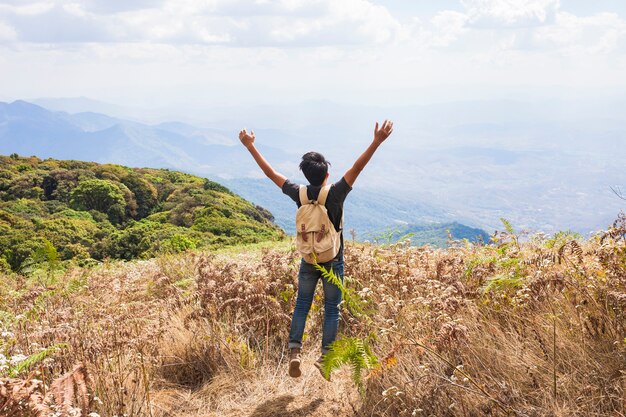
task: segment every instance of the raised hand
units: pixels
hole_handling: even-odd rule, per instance
[[[362,170],[364,169],[379,146],[381,144],[389,137],[393,130],[393,121],[385,120],[379,129],[379,122],[376,122],[373,142],[368,147],[362,155],[358,158],[350,169],[344,174],[344,178],[348,185],[352,186]]]
[[[249,133],[247,133],[246,129],[242,129],[239,133],[239,138],[241,142],[246,148],[254,144],[255,136],[253,130]]]
[[[274,170],[271,166],[254,146],[255,136],[253,131],[247,132],[246,129],[242,129],[239,133],[239,138],[241,142],[248,150],[256,162],[263,171],[267,177],[271,179],[279,188],[282,188],[287,178]]]
[[[383,143],[390,135],[393,131],[393,121],[385,120],[379,129],[379,124],[377,121],[375,126],[374,141],[379,145]]]

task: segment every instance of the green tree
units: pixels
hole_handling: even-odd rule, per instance
[[[138,219],[141,219],[147,217],[158,203],[157,196],[157,189],[149,182],[142,178],[138,175],[134,174],[135,175],[130,175],[124,178],[122,182],[134,195],[137,204],[136,215]]]
[[[111,222],[115,224],[121,223],[125,218],[126,201],[122,190],[115,184],[107,180],[91,179],[80,182],[76,188],[72,191],[70,204],[74,209],[87,211],[94,210],[107,214]]]

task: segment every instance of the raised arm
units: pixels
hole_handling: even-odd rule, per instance
[[[244,128],[239,134],[239,138],[242,143],[248,150],[258,165],[267,177],[273,181],[281,190],[286,180],[286,177],[275,171],[269,163],[265,159],[256,148],[254,144],[255,136],[253,130],[248,134]]]
[[[374,138],[372,142],[362,155],[358,158],[351,168],[343,175],[348,185],[352,187],[356,179],[367,164],[377,149],[389,136],[393,130],[393,121],[385,120],[380,128],[378,122],[376,122],[375,129]]]

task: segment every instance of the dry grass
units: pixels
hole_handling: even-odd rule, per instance
[[[383,364],[366,377],[366,395],[361,398],[350,380],[350,369],[340,370],[328,384],[311,365],[316,357],[323,314],[318,293],[307,327],[303,376],[295,381],[286,376],[286,349],[289,319],[295,300],[297,260],[291,249],[265,249],[253,253],[185,254],[140,262],[104,264],[94,269],[74,269],[48,281],[23,277],[1,277],[0,291],[2,334],[0,344],[6,357],[0,393],[0,415],[23,416],[46,415],[41,407],[56,407],[57,415],[144,416],[240,416],[253,417],[290,415],[335,416],[477,416],[488,415],[567,416],[626,416],[626,219],[622,216],[608,232],[585,241],[562,235],[554,239],[534,237],[523,241],[511,231],[499,234],[497,242],[487,247],[455,243],[448,249],[415,248],[402,244],[391,246],[349,245],[346,250],[346,275],[348,286],[358,293],[366,314],[343,309],[340,333],[353,337],[377,336],[372,346]],[[32,356],[55,344],[62,347],[16,372],[9,359]],[[76,363],[85,364],[84,373],[76,374]]]

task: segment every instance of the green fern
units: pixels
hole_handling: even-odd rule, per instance
[[[18,376],[23,372],[27,370],[31,367],[51,356],[58,350],[66,348],[68,344],[60,343],[49,347],[30,356],[13,367],[11,367],[8,371],[9,376],[14,378]]]
[[[580,234],[567,230],[569,231],[559,231],[550,238],[546,239],[544,243],[544,247],[548,249],[552,249],[556,248],[561,247],[571,240],[578,240],[582,238]]]
[[[472,257],[466,262],[466,266],[464,272],[465,278],[469,278],[472,274],[475,267],[485,264],[494,264],[497,262],[497,258],[494,256],[479,256],[477,255]]]
[[[338,369],[344,365],[349,365],[352,369],[352,379],[354,383],[358,388],[361,395],[365,395],[365,390],[363,382],[362,372],[366,370],[372,369],[379,364],[378,359],[372,352],[369,345],[370,338],[362,339],[346,337],[337,340],[331,344],[330,349],[323,357],[321,367],[323,374],[326,379],[330,379],[331,372]]]
[[[361,373],[365,370],[371,369],[378,365],[378,359],[372,352],[369,346],[369,341],[375,336],[371,335],[366,339],[350,338],[348,337],[339,339],[332,343],[328,352],[323,356],[321,368],[325,378],[329,381],[331,372],[346,364],[352,366],[352,379],[362,396],[365,392]],[[341,279],[336,275],[332,269],[328,270],[323,266],[316,262],[314,266],[328,282],[337,286],[341,291],[343,300],[350,311],[356,316],[364,316],[368,318],[364,313],[363,302],[359,296],[353,293],[350,289],[346,288]]]
[[[328,270],[322,265],[315,263],[314,266],[321,274],[323,278],[340,289],[342,296],[342,298],[348,309],[355,316],[359,317],[364,315],[364,309],[363,302],[359,296],[345,286],[340,278],[336,275],[332,269]]]
[[[482,288],[483,295],[493,291],[497,292],[500,291],[506,291],[510,289],[515,289],[520,287],[523,283],[523,277],[516,274],[499,274],[487,280],[485,284]]]
[[[80,276],[72,279],[67,282],[64,289],[62,291],[63,296],[69,297],[85,288],[88,284],[87,279],[85,275]]]
[[[500,219],[503,224],[505,228],[505,229],[509,235],[515,235],[515,232],[511,222],[503,217]]]

